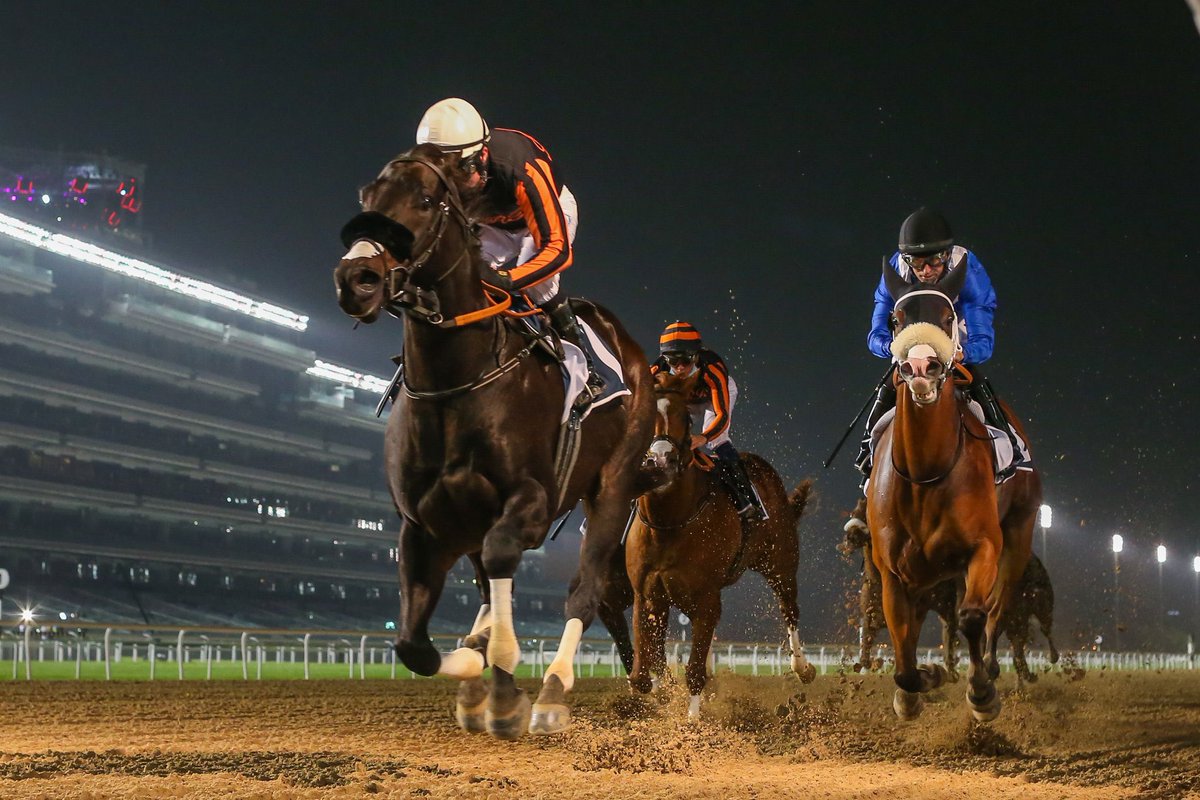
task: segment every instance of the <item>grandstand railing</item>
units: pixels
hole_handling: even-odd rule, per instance
[[[398,663],[391,645],[394,634],[386,631],[277,629],[87,623],[78,622],[59,625],[32,624],[0,630],[0,680],[101,679],[105,680],[320,679],[324,678],[391,679],[417,677]],[[717,642],[710,652],[709,670],[750,675],[779,675],[790,671],[790,653],[779,643]],[[1195,654],[1099,651],[1064,652],[1059,667],[1115,670],[1192,670],[1200,668]],[[575,664],[577,677],[625,677],[615,646],[607,639],[585,639],[580,643]],[[853,670],[857,646],[826,643],[804,647],[805,655],[822,675]],[[558,639],[524,637],[521,642],[521,677],[541,677],[556,651]],[[667,662],[673,667],[686,663],[692,648],[688,641],[667,642]],[[1036,672],[1052,669],[1045,650],[1027,651],[1029,668]],[[433,636],[438,648],[446,652],[461,644],[461,637]],[[921,649],[926,661],[942,663],[941,648]],[[890,669],[887,646],[880,646],[874,653]],[[1012,670],[1011,652],[1000,655],[1002,670]],[[960,653],[959,664],[965,669],[965,653]]]

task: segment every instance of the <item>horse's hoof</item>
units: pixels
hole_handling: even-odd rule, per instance
[[[687,715],[688,722],[696,722],[700,720],[700,705],[701,699],[700,695],[693,695],[689,697],[689,703]]]
[[[801,682],[805,684],[811,683],[816,678],[816,667],[809,662],[794,658],[792,660],[792,669],[798,676]]]
[[[517,690],[517,695],[509,708],[503,711],[488,707],[485,713],[485,722],[488,732],[495,738],[507,740],[515,740],[520,738],[530,726],[531,710],[531,702],[524,690]]]
[[[479,633],[470,635],[464,638],[461,646],[476,650],[484,654],[486,661],[486,656],[490,635],[490,627]]]
[[[472,678],[461,682],[457,693],[456,702],[455,717],[460,728],[471,733],[483,733],[487,728],[485,719],[488,695],[487,684],[480,678]]]
[[[529,733],[536,735],[550,735],[562,732],[569,727],[571,720],[571,713],[566,701],[566,692],[560,677],[551,673],[545,680],[536,702],[532,707],[532,715],[529,721]]]
[[[1002,704],[999,694],[993,685],[988,685],[989,694],[981,699],[974,697],[968,689],[967,698],[973,718],[980,722],[989,722],[994,720],[999,716]]]
[[[923,668],[926,672],[927,676],[926,690],[936,689],[943,685],[948,679],[948,673],[942,665],[934,664]]]
[[[903,721],[911,721],[919,717],[923,709],[924,701],[920,694],[915,692],[910,692],[897,688],[894,695],[893,708],[898,718]]]
[[[946,670],[946,681],[952,683],[956,683],[960,678],[958,671],[954,669]]]
[[[552,735],[564,731],[571,725],[571,711],[568,705],[562,704],[550,704],[538,703],[533,705],[528,730],[532,735]]]

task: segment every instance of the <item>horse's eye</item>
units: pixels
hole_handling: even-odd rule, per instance
[[[421,199],[421,205],[422,209],[427,210],[431,209],[434,204],[433,198],[427,195],[423,195]]]

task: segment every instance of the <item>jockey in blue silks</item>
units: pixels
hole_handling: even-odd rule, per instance
[[[922,207],[905,219],[900,231],[898,249],[889,260],[890,264],[907,283],[936,284],[948,270],[965,269],[967,273],[963,287],[954,305],[959,319],[961,350],[956,356],[970,371],[973,380],[966,388],[969,396],[980,404],[988,424],[1008,433],[1013,442],[1014,461],[999,477],[1003,480],[1012,474],[1020,463],[1021,450],[995,394],[979,366],[993,354],[994,338],[993,319],[997,298],[986,270],[973,252],[955,244],[949,224],[940,214]],[[869,350],[878,357],[892,360],[890,319],[895,304],[882,276],[874,294],[874,308],[871,330],[867,341]],[[888,379],[883,383],[868,418],[864,438],[855,463],[867,480],[871,471],[871,433],[882,416],[896,405],[896,389]]]

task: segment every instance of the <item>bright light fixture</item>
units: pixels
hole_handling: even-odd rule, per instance
[[[1196,555],[1193,560],[1193,568],[1196,573],[1200,574],[1200,555]]]
[[[390,381],[371,375],[357,372],[341,366],[320,360],[316,360],[313,366],[306,370],[307,374],[337,383],[382,394],[387,390]]]
[[[22,608],[21,611],[21,618],[24,623],[28,623],[33,621],[34,617],[34,610],[30,608]]]
[[[1051,527],[1052,517],[1052,511],[1049,505],[1044,504],[1040,506],[1039,515],[1040,526],[1044,529],[1048,529]]]
[[[1165,546],[1161,544],[1157,546],[1156,553],[1158,563],[1162,564],[1166,562],[1167,558],[1167,551]]]
[[[1112,538],[1112,549],[1113,553],[1120,553],[1123,549],[1123,537],[1119,534],[1114,534]]]
[[[0,214],[0,233],[43,250],[97,266],[112,272],[147,282],[162,288],[284,327],[299,331],[306,330],[309,318],[273,304],[250,298],[212,284],[172,272],[145,262],[115,253],[85,242],[29,224],[11,216]]]

